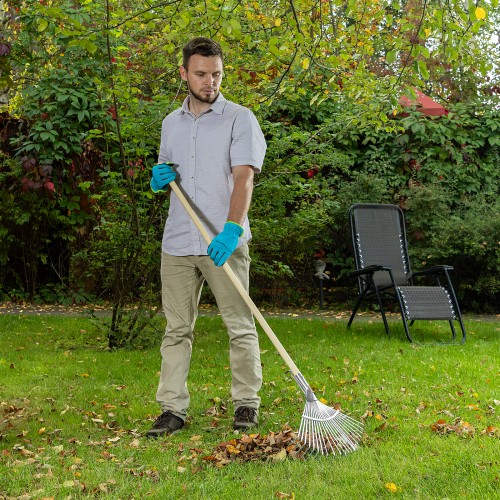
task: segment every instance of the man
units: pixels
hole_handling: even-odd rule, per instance
[[[167,324],[161,347],[162,364],[157,396],[162,412],[146,436],[155,438],[175,433],[184,426],[190,400],[187,384],[194,329],[202,287],[206,279],[213,293],[229,335],[232,377],[231,394],[235,409],[234,428],[245,430],[258,424],[259,395],[262,379],[258,338],[252,314],[221,266],[227,261],[243,285],[248,290],[250,260],[247,243],[251,237],[247,214],[251,201],[254,173],[261,171],[266,149],[266,143],[258,122],[250,110],[226,100],[219,91],[223,75],[223,54],[219,45],[208,38],[197,37],[183,47],[183,63],[180,69],[181,78],[187,83],[188,94],[182,106],[163,119],[158,165],[153,167],[151,185],[153,192],[165,191],[172,180],[176,180],[214,240],[208,247],[175,194],[170,192],[170,206],[162,243],[161,279],[162,283],[162,301]]]

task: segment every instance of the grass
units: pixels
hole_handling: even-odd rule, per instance
[[[220,317],[199,317],[189,381],[192,397],[188,426],[180,433],[163,440],[149,441],[140,435],[151,425],[158,412],[155,396],[159,365],[158,349],[109,351],[88,318],[60,316],[1,315],[0,320],[0,498],[104,498],[115,499],[150,498],[229,499],[248,497],[254,499],[290,498],[301,499],[364,499],[389,497],[415,499],[500,498],[500,339],[498,323],[467,319],[468,340],[464,345],[416,345],[406,342],[401,324],[392,322],[393,338],[386,338],[381,322],[356,321],[349,332],[344,322],[301,318],[269,319],[269,323],[318,396],[333,404],[340,403],[344,413],[365,420],[365,437],[359,450],[343,457],[308,457],[304,460],[233,463],[220,468],[204,460],[220,442],[239,436],[231,429],[233,409],[229,397],[230,376],[227,337]],[[285,423],[298,430],[304,401],[286,366],[264,334],[260,335],[264,378],[259,433],[279,432]],[[447,326],[422,323],[416,334],[429,337]],[[227,407],[227,413],[219,415],[214,428],[214,416],[206,413],[212,406]]]

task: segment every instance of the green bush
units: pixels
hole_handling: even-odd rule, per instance
[[[167,198],[163,195],[154,196],[149,187],[149,171],[144,169],[141,162],[137,162],[134,168],[129,169],[127,173],[103,171],[101,175],[102,181],[99,192],[92,197],[96,221],[85,246],[78,252],[74,254],[72,260],[73,276],[85,289],[91,287],[92,294],[111,301],[113,314],[108,327],[109,347],[121,347],[133,344],[143,331],[153,326],[152,317],[156,314],[155,305],[159,305],[160,297],[159,272],[160,266],[161,239],[163,228],[163,212]],[[126,306],[133,306],[132,310]]]
[[[68,247],[75,239],[75,235],[71,228],[71,223],[65,213],[61,212],[50,190],[43,189],[35,190],[27,188],[23,181],[23,168],[18,161],[0,152],[0,288],[5,296],[10,297],[12,292],[14,298],[33,298],[38,294],[40,284],[44,284],[58,282],[67,286],[66,280],[61,283],[62,276],[67,276],[67,265]]]
[[[417,267],[428,263],[446,263],[455,267],[454,279],[466,310],[493,310],[498,304],[498,251],[494,233],[498,234],[496,200],[499,182],[499,146],[500,114],[494,109],[478,110],[477,103],[455,105],[446,116],[430,117],[411,110],[392,119],[387,126],[376,126],[372,121],[353,120],[351,116],[364,112],[354,104],[328,117],[326,113],[315,127],[300,127],[300,102],[285,109],[287,115],[264,124],[268,145],[265,168],[257,180],[251,214],[254,239],[252,246],[254,292],[258,298],[285,304],[316,300],[315,258],[320,257],[328,264],[327,270],[331,278],[327,283],[332,290],[347,287],[350,294],[355,293],[354,282],[347,277],[353,266],[348,210],[351,203],[397,203],[407,212],[410,246]]]
[[[451,205],[444,190],[430,187],[418,187],[408,191],[407,208],[407,218],[409,229],[410,247],[415,269],[440,264],[454,265],[453,280],[458,283],[458,295],[465,310],[480,312],[498,312],[498,300],[500,289],[500,251],[498,237],[500,233],[500,202],[497,197],[490,197],[484,194],[466,197],[459,203]]]

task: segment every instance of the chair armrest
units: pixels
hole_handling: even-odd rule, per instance
[[[392,269],[389,267],[378,265],[372,265],[365,268],[364,268],[353,271],[348,274],[351,276],[358,276],[366,274],[372,274],[377,271],[385,270],[388,271]]]
[[[447,271],[451,271],[454,270],[453,266],[443,265],[439,265],[420,271],[414,272],[412,273],[412,277],[418,276],[429,275],[434,275],[440,273],[445,273],[445,275]]]

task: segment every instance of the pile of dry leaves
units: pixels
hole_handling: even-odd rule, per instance
[[[298,439],[297,433],[287,426],[277,433],[271,432],[267,435],[253,434],[243,434],[241,438],[235,438],[228,441],[220,443],[213,451],[211,455],[203,457],[203,460],[214,463],[215,466],[220,467],[235,461],[239,462],[260,461],[281,461],[289,458],[303,460],[306,452]]]
[[[431,430],[440,435],[455,434],[464,437],[473,437],[476,433],[476,429],[469,423],[458,418],[452,423],[448,423],[443,419],[438,420],[431,425]],[[489,426],[479,433],[490,437],[500,437],[500,429],[494,426]]]

